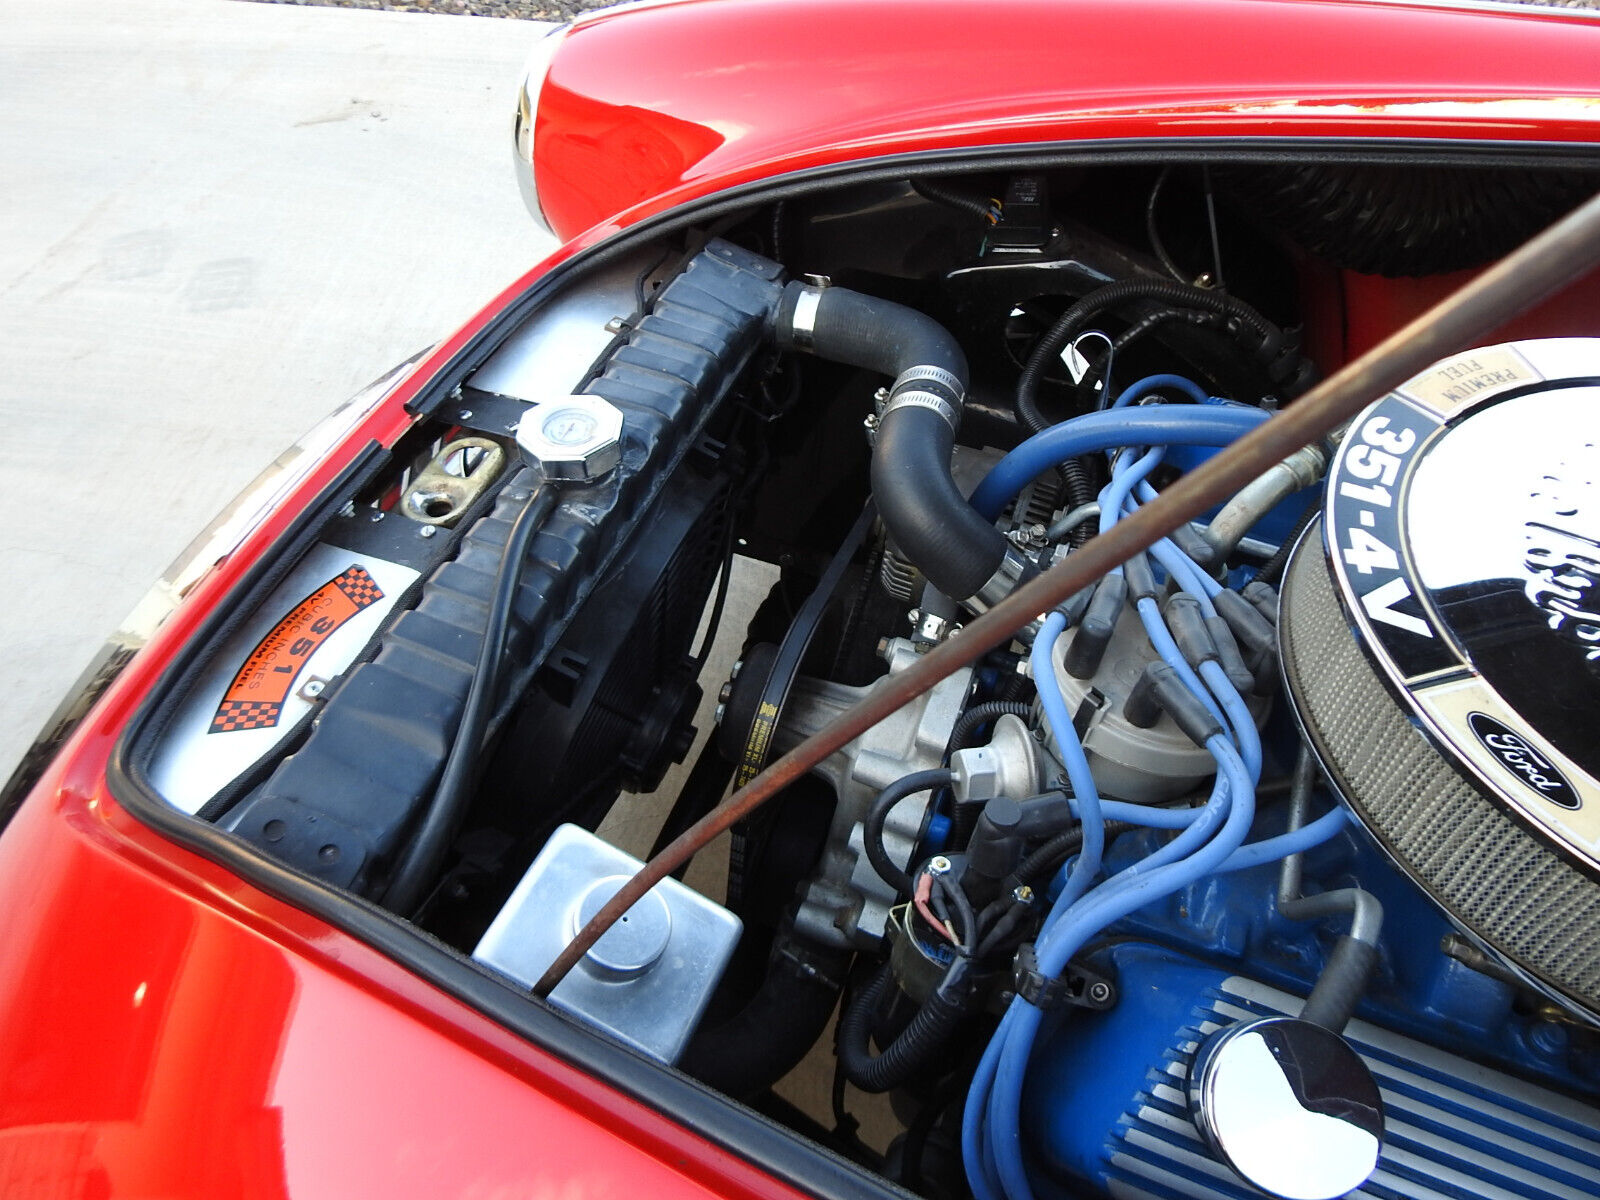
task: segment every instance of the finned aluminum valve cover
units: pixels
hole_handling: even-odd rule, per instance
[[[1600,689],[1600,340],[1560,339],[1513,343],[1476,350],[1435,365],[1371,407],[1350,424],[1328,476],[1321,537],[1307,536],[1285,577],[1281,625],[1289,692],[1325,766],[1362,819],[1397,859],[1465,928],[1569,1006],[1600,1011]]]

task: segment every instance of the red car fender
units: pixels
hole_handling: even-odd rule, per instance
[[[26,805],[0,845],[9,943],[0,978],[0,1019],[9,1033],[0,1050],[0,1194],[15,1196],[309,1197],[620,1196],[637,1189],[672,1200],[735,1196],[776,1200],[794,1193],[731,1155],[690,1137],[675,1123],[530,1046],[360,943],[242,884],[203,860],[158,844],[100,791],[86,795],[60,778],[45,782],[57,803]]]

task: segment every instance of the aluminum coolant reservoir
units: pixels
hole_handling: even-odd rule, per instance
[[[672,1064],[682,1055],[739,938],[743,925],[736,916],[675,880],[667,877],[643,897],[598,941],[550,995],[549,1002],[661,1060]],[[578,931],[643,864],[576,825],[558,826],[480,941],[473,956],[530,989]]]

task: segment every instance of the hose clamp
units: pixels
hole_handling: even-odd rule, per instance
[[[951,372],[931,364],[911,366],[899,374],[891,388],[892,392],[911,387],[916,384],[933,384],[937,388],[947,391],[958,408],[964,398],[964,388],[961,380]]]
[[[889,399],[880,417],[880,423],[896,410],[902,408],[914,407],[930,409],[943,418],[954,432],[959,428],[960,410],[945,397],[932,391],[916,389],[908,389],[894,392]]]
[[[976,612],[982,613],[996,605],[1014,590],[1030,564],[1015,548],[1008,549],[1000,564],[987,582],[972,596],[965,599],[964,603]]]
[[[815,342],[815,324],[823,288],[805,285],[798,293],[790,323],[790,341],[795,348],[804,351],[813,350]]]

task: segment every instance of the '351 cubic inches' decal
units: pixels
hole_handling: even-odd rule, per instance
[[[233,677],[208,731],[214,733],[273,727],[279,722],[284,704],[297,677],[315,650],[335,631],[355,615],[385,596],[364,566],[352,565],[296,605],[256,646]]]

